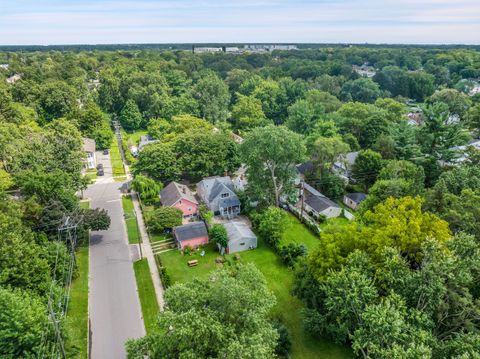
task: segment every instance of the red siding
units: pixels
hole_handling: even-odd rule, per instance
[[[174,207],[178,208],[182,211],[183,215],[183,216],[196,215],[198,210],[198,205],[187,200],[183,199],[174,204],[172,207]],[[189,208],[191,209],[189,212]]]
[[[182,249],[186,247],[196,248],[201,245],[207,244],[208,242],[208,236],[203,236],[205,237],[199,237],[187,240],[180,242],[181,248]]]

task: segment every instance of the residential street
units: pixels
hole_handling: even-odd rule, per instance
[[[124,344],[127,339],[142,337],[145,333],[136,283],[123,215],[123,210],[121,200],[121,189],[125,182],[115,182],[112,177],[112,172],[109,157],[97,152],[97,162],[104,165],[105,176],[101,177],[85,191],[85,198],[90,198],[92,208],[103,208],[107,210],[111,218],[111,225],[109,230],[105,231],[92,232],[90,244],[90,272],[89,311],[91,326],[90,348],[91,358],[96,359],[117,359],[126,357]]]

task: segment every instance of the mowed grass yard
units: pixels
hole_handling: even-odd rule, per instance
[[[87,359],[88,355],[88,297],[89,289],[88,284],[89,262],[89,242],[87,237],[80,247],[78,247],[76,252],[77,270],[78,275],[72,282],[71,286],[69,303],[66,320],[66,330],[68,334],[66,342],[66,349],[70,358],[79,359]],[[85,201],[80,203],[80,208],[88,208],[90,203]]]
[[[127,229],[128,238],[129,244],[135,244],[140,242],[140,238],[139,233],[137,221],[135,214],[132,200],[130,196],[122,196],[122,204],[124,212]]]
[[[301,312],[304,307],[302,302],[291,293],[294,281],[294,272],[283,264],[277,254],[266,245],[263,241],[259,240],[257,249],[239,253],[241,262],[252,263],[265,275],[268,286],[273,292],[277,299],[277,303],[272,312],[272,316],[282,318],[290,333],[292,341],[291,357],[295,359],[312,359],[316,358],[333,359],[342,359],[353,358],[351,351],[345,347],[337,345],[326,339],[314,338],[304,331]],[[161,260],[173,282],[188,282],[194,278],[207,279],[209,273],[219,265],[214,262],[219,255],[212,243],[205,248],[205,256],[200,256],[200,250],[189,256],[182,256],[181,251],[169,251],[160,255]],[[282,244],[293,243],[304,244],[309,250],[313,250],[320,240],[305,227],[292,215],[288,213],[288,221]],[[187,261],[192,259],[198,259],[199,263],[196,267],[188,268]],[[226,256],[228,260],[234,260],[232,256]]]
[[[145,258],[134,263],[134,269],[142,311],[145,328],[147,333],[151,333],[155,326],[157,316],[159,312],[159,307],[156,298],[155,290],[153,284],[150,273],[148,262],[146,258]]]

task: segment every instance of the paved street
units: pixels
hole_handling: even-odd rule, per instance
[[[90,198],[92,208],[103,208],[107,210],[111,218],[111,225],[109,230],[105,231],[92,232],[90,246],[90,281],[89,310],[91,325],[91,332],[90,347],[92,359],[117,359],[126,357],[124,344],[127,339],[142,337],[145,333],[132,263],[123,216],[123,211],[121,201],[121,189],[125,182],[115,182],[112,178],[112,170],[108,156],[97,153],[97,161],[104,164],[105,177],[101,177],[85,191],[85,197]]]

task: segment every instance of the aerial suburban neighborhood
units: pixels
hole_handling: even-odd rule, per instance
[[[325,1],[105,1],[6,1],[0,14],[0,358],[83,359],[480,359],[480,4],[475,1],[381,2]]]

